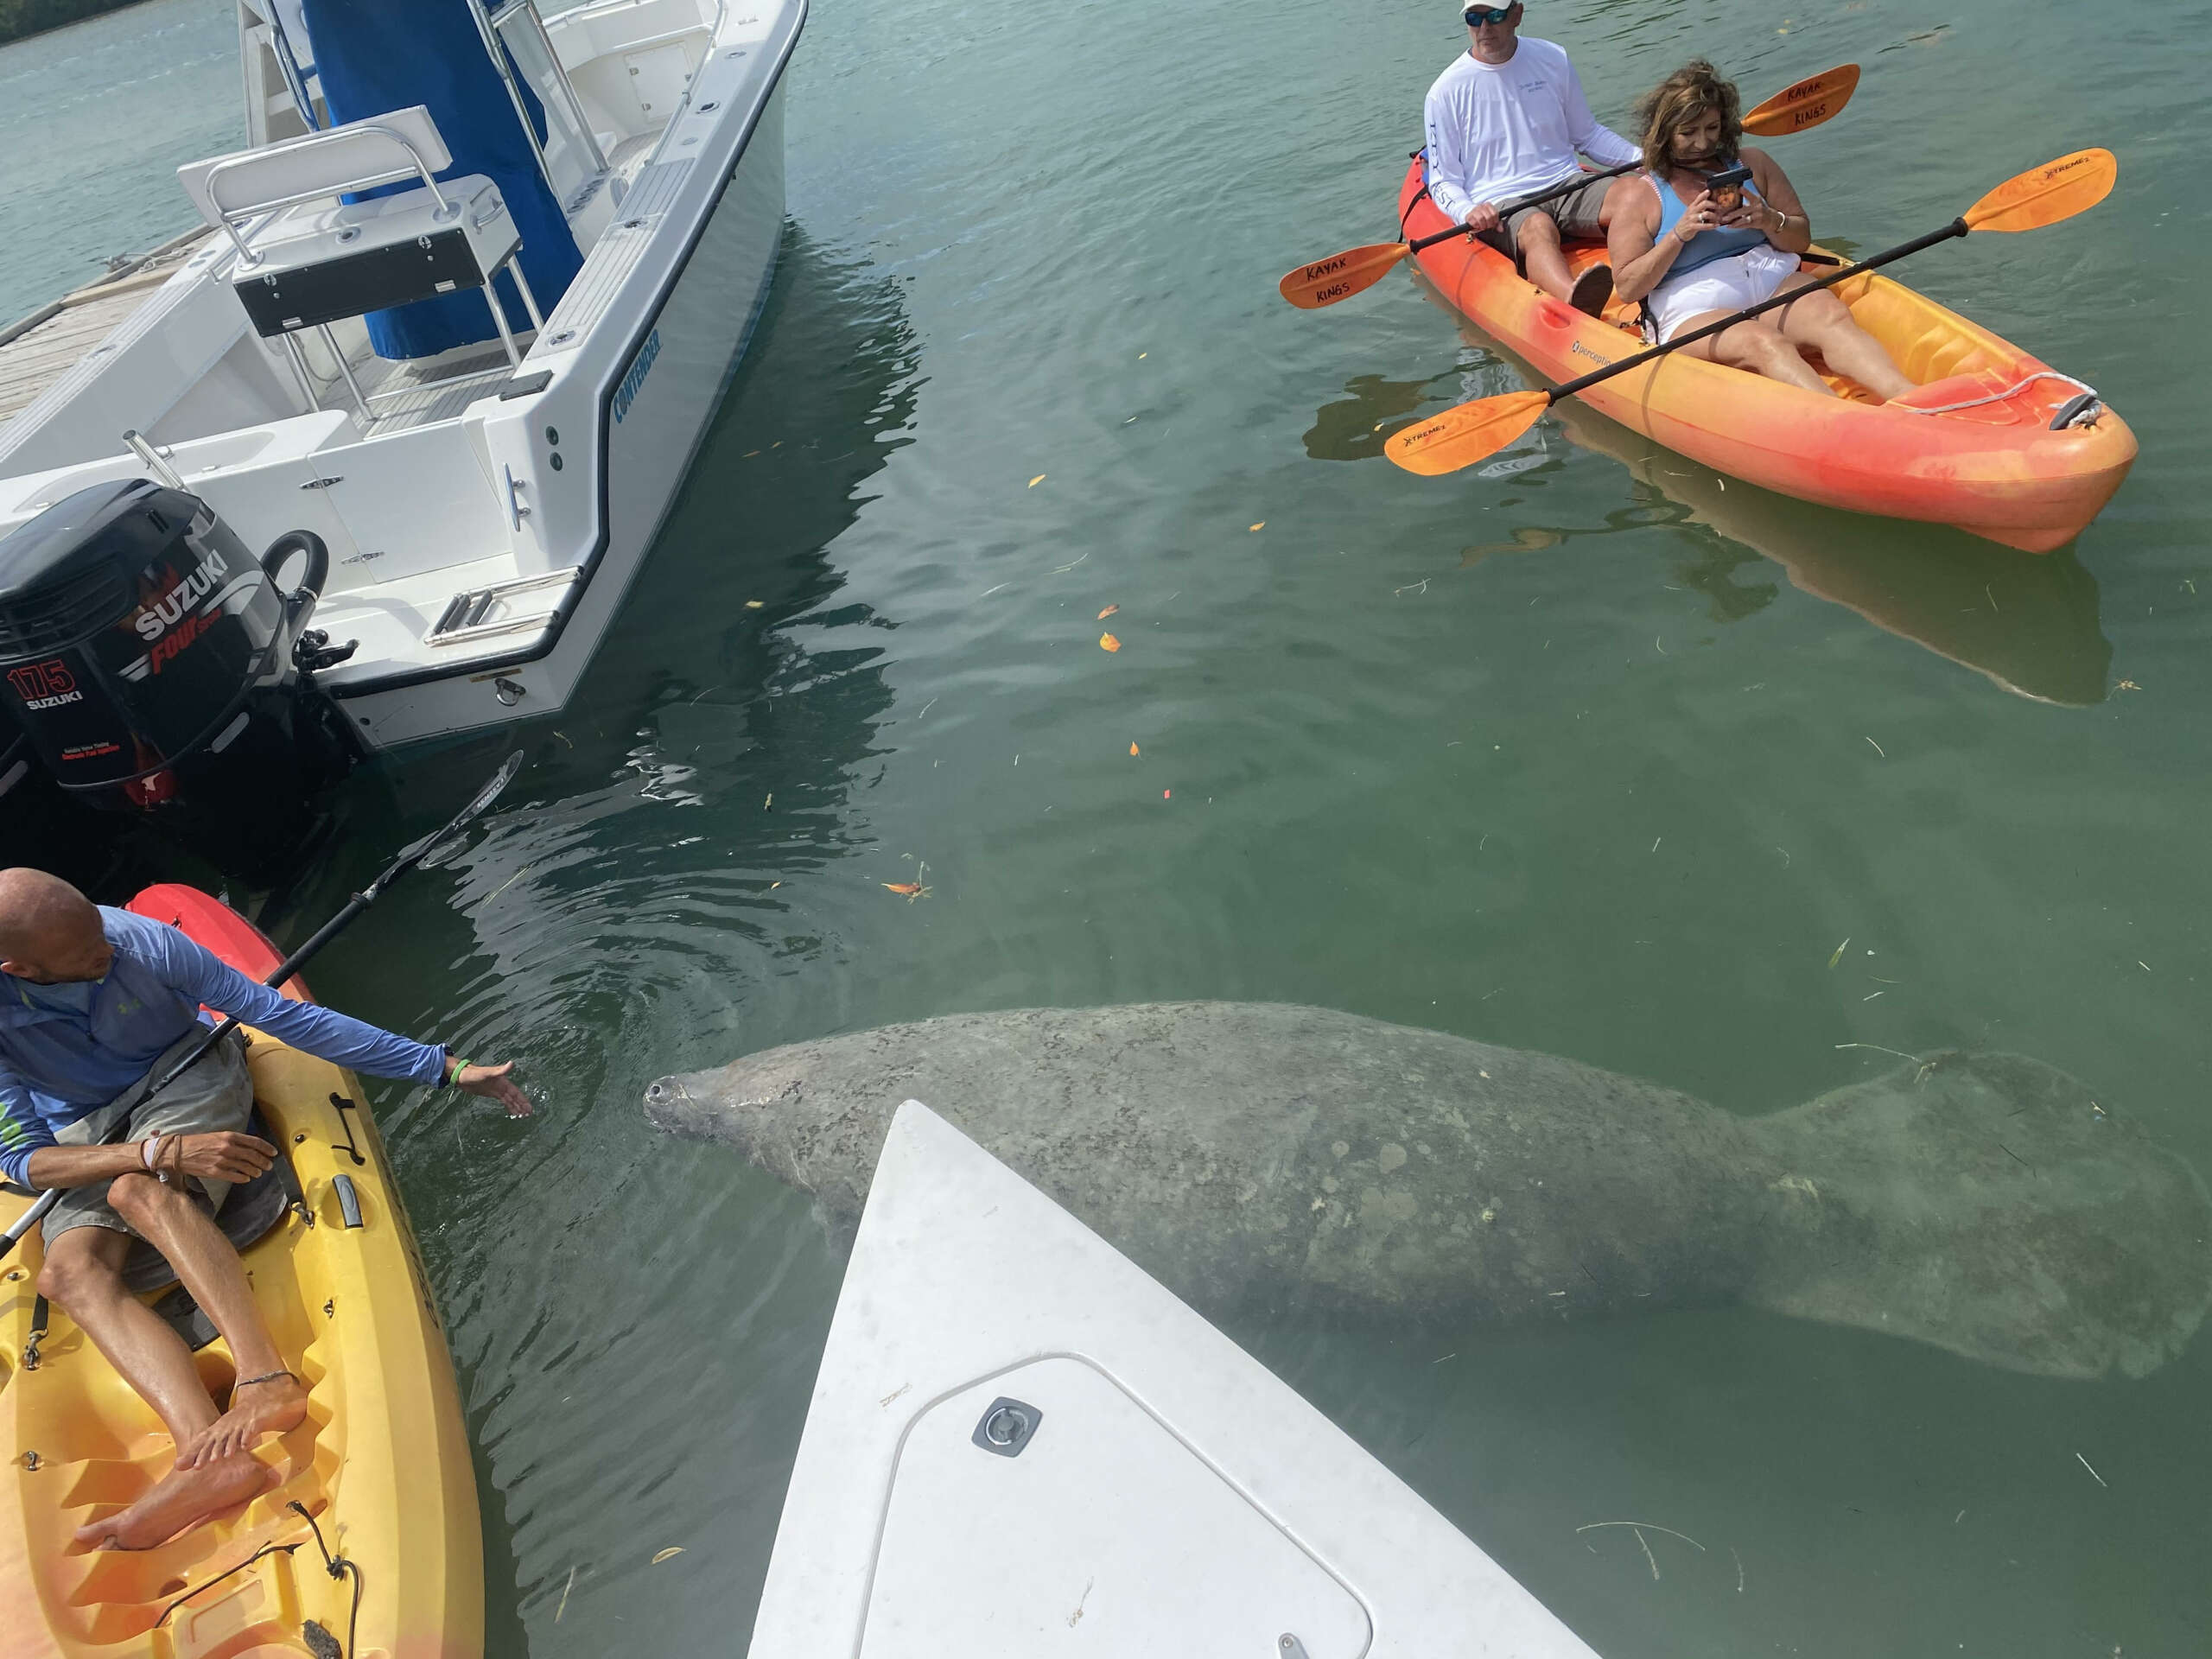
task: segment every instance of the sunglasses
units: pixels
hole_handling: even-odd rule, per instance
[[[1509,21],[1512,8],[1509,6],[1504,8],[1491,7],[1471,7],[1463,15],[1465,23],[1471,28],[1482,24],[1502,25]]]

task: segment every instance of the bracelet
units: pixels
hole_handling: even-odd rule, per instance
[[[160,1131],[148,1135],[141,1144],[142,1166],[149,1173],[155,1170],[161,1143],[164,1137]]]
[[[448,1062],[450,1069],[446,1079],[446,1087],[458,1087],[460,1075],[474,1063],[458,1056],[449,1056]]]

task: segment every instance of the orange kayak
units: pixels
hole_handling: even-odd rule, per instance
[[[1581,400],[1625,426],[1719,471],[1792,497],[1856,512],[1949,525],[2024,551],[2049,551],[2075,538],[2119,490],[2139,450],[2132,430],[2107,408],[2090,420],[2053,430],[2054,417],[2085,388],[1986,329],[1878,273],[1863,274],[1834,289],[1860,325],[1879,340],[1920,390],[1887,404],[1840,376],[1828,375],[1834,399],[1677,353],[1587,391]],[[1567,381],[1643,347],[1630,308],[1616,305],[1599,320],[1545,295],[1491,248],[1469,238],[1447,240],[1417,255],[1423,274],[1474,324],[1555,381]],[[1448,228],[1449,222],[1421,190],[1422,162],[1414,159],[1402,187],[1399,212],[1408,240]],[[1576,270],[1605,257],[1594,245],[1570,251]]]
[[[73,1553],[69,1541],[77,1526],[125,1504],[167,1471],[174,1451],[157,1419],[60,1310],[44,1308],[34,1295],[42,1244],[35,1232],[0,1273],[0,1659],[472,1659],[482,1652],[484,1611],[480,1522],[456,1381],[434,1302],[380,1139],[352,1074],[252,1031],[246,1058],[267,1136],[284,1151],[291,1207],[243,1254],[257,1299],[310,1395],[307,1421],[256,1449],[276,1483],[248,1505],[143,1553]],[[176,926],[251,977],[264,977],[282,958],[262,934],[219,901],[188,887],[159,886],[141,893],[130,907]],[[227,1348],[210,1328],[190,1332],[200,1374],[219,1392],[234,1378]],[[0,1224],[15,1220],[29,1200],[0,1192]],[[307,997],[296,978],[285,993]]]

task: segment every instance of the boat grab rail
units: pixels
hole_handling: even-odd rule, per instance
[[[432,647],[451,646],[523,632],[539,631],[548,626],[558,611],[560,601],[585,575],[580,564],[519,577],[454,594],[436,622],[424,636],[423,645]],[[554,590],[554,603],[547,609],[525,611],[493,620],[488,614],[495,603],[546,590]]]
[[[455,217],[460,210],[445,195],[421,150],[406,135],[378,121],[364,121],[311,133],[283,143],[223,158],[208,168],[202,184],[207,198],[236,247],[242,264],[250,267],[259,264],[261,257],[239,233],[238,222],[258,214],[276,212],[307,202],[418,177],[436,203],[432,217],[441,222]],[[318,181],[315,186],[277,198],[226,207],[219,197],[217,182],[227,174],[268,165],[271,156],[296,155],[310,149],[353,143],[365,137],[386,138],[406,154],[407,166],[391,166],[337,181]]]

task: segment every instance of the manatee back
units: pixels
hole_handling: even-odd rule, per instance
[[[658,1121],[734,1141],[765,1167],[817,1193],[835,1224],[854,1224],[892,1111],[906,1096],[922,1099],[1173,1287],[1205,1308],[1284,1301],[1457,1318],[1721,1299],[1736,1294],[1752,1270],[1751,1236],[1767,1184],[1736,1121],[1683,1095],[1565,1060],[1292,1004],[1200,1002],[957,1015],[768,1051],[718,1071],[669,1081],[688,1103],[714,1103],[687,1122],[648,1103]]]

